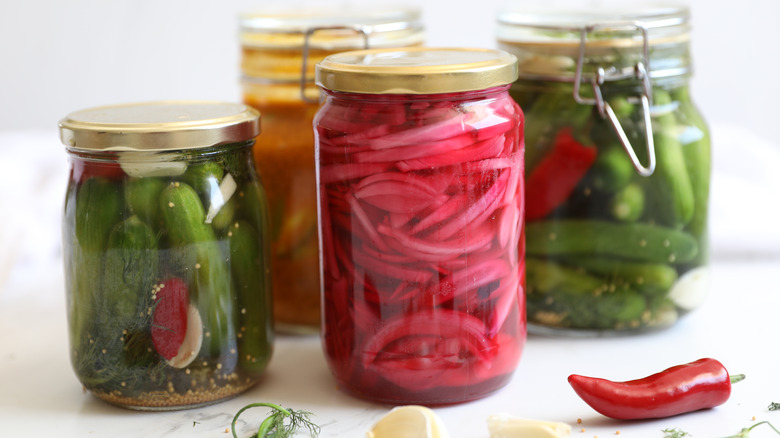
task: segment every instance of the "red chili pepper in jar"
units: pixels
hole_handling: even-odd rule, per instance
[[[583,145],[576,140],[572,134],[571,129],[567,128],[557,132],[551,151],[544,156],[542,160],[529,174],[526,181],[526,220],[530,221],[543,218],[565,202],[596,160],[597,154],[596,148]]]
[[[678,365],[641,379],[621,382],[570,374],[568,381],[578,395],[595,410],[608,417],[624,420],[662,418],[717,406],[726,402],[730,396],[732,384],[745,378],[744,374],[730,376],[726,369],[719,361],[709,358],[705,358],[686,364]]]

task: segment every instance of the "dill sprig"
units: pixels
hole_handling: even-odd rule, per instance
[[[240,415],[245,411],[251,408],[258,407],[267,407],[271,408],[271,413],[261,423],[256,434],[252,435],[252,438],[264,438],[268,437],[279,438],[288,438],[293,436],[299,429],[304,428],[308,431],[310,436],[314,438],[319,437],[320,427],[309,420],[309,418],[313,413],[306,411],[288,409],[276,404],[270,403],[252,403],[241,408],[234,417],[231,424],[231,430],[234,438],[238,438],[236,431],[236,423]]]

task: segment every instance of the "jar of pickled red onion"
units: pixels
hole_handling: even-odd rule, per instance
[[[507,90],[518,74],[516,57],[500,50],[413,48],[408,49],[352,51],[329,56],[316,66],[316,83],[325,90],[326,100],[314,119],[323,302],[323,342],[329,366],[341,389],[359,397],[384,403],[436,405],[458,403],[481,398],[503,387],[513,374],[525,342],[523,218],[523,114]]]

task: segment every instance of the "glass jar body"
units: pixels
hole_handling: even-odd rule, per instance
[[[243,101],[263,114],[263,134],[257,137],[254,152],[257,169],[266,186],[270,208],[274,306],[274,317],[278,330],[296,333],[310,333],[319,331],[321,322],[319,270],[314,155],[314,135],[312,131],[313,118],[319,107],[319,90],[311,79],[316,63],[337,50],[310,47],[306,54],[307,78],[301,85],[304,52],[302,46],[284,47],[266,45],[258,47],[248,46],[243,47]],[[398,41],[416,44],[419,38]],[[351,40],[357,36],[351,31],[346,34]],[[338,50],[348,50],[349,45]]]
[[[643,93],[636,80],[613,82],[600,87],[605,101],[610,104],[638,158],[646,165],[648,156],[646,128],[651,130],[656,166],[651,176],[642,176],[635,169],[610,120],[600,115],[595,105],[578,104],[573,97],[573,83],[521,79],[513,85],[511,93],[526,111],[528,127],[526,131],[526,189],[528,314],[530,331],[546,333],[589,334],[621,333],[666,327],[700,304],[707,294],[708,205],[710,174],[710,144],[708,128],[689,97],[687,76],[652,80],[651,128],[646,127],[643,108],[635,97]]]
[[[244,86],[244,102],[260,111],[263,116],[263,134],[257,137],[254,152],[256,168],[266,187],[268,196],[271,232],[271,263],[273,272],[274,318],[278,329],[289,332],[304,333],[318,331],[320,326],[320,296],[316,201],[316,189],[314,169],[314,136],[311,125],[314,115],[319,107],[318,103],[306,102],[299,98],[300,86],[296,84],[258,84],[246,82]]]
[[[94,395],[110,403],[134,409],[163,410],[197,407],[231,397],[255,385],[271,356],[273,338],[268,264],[266,200],[255,173],[250,142],[182,151],[149,152],[143,151],[69,151],[70,173],[63,216],[63,249],[72,365],[79,380]]]
[[[483,91],[432,95],[372,95],[326,91],[326,101],[315,118],[315,130],[323,299],[323,341],[329,366],[341,388],[359,397],[392,404],[451,404],[481,398],[506,385],[520,358],[526,335],[524,301],[522,112],[507,92],[507,86]]]

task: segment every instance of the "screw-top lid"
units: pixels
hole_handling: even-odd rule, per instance
[[[251,140],[260,133],[260,114],[254,109],[242,104],[206,101],[163,101],[125,104],[91,108],[73,112],[59,122],[61,140],[70,150],[83,151],[131,150],[158,151],[192,149]]]
[[[362,50],[338,53],[327,57],[317,65],[315,81],[319,86],[332,91],[374,94],[434,94],[480,90],[513,83],[517,78],[517,60],[515,56],[504,51],[491,49],[461,48],[432,48],[416,47],[401,49]]]

